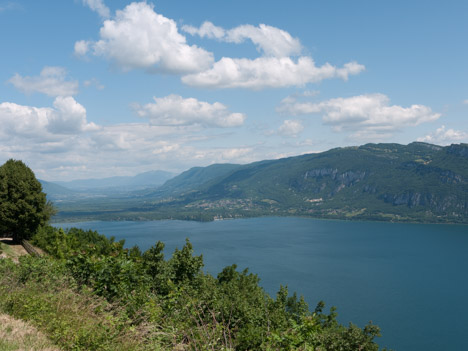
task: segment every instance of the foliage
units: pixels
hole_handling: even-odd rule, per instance
[[[52,205],[46,201],[46,196],[42,191],[41,185],[30,168],[26,166],[23,162],[10,159],[0,167],[0,232],[12,235],[14,240],[18,242],[23,239],[29,239],[35,232],[40,225],[46,223],[53,213]]]
[[[14,264],[9,260],[0,260],[0,310],[17,318],[29,321],[48,336],[51,341],[67,350],[142,350],[140,335],[145,332],[140,329],[132,327],[131,321],[122,308],[110,304],[105,300],[96,296],[86,289],[78,289],[67,272],[64,262],[46,258],[22,257],[19,264]]]
[[[51,254],[53,258],[24,258],[18,268],[12,264],[4,263],[0,276],[4,277],[3,286],[27,286],[28,294],[23,290],[12,295],[0,304],[0,308],[16,316],[33,321],[37,325],[57,335],[52,340],[71,349],[70,339],[77,338],[81,349],[97,349],[97,343],[101,343],[103,350],[116,344],[113,339],[126,339],[133,331],[138,338],[138,344],[128,348],[215,350],[379,350],[374,338],[379,335],[379,329],[371,324],[361,329],[353,325],[345,327],[337,323],[334,309],[328,314],[323,313],[323,304],[319,304],[315,312],[310,312],[303,298],[289,294],[287,287],[281,286],[275,298],[270,297],[260,286],[258,276],[246,270],[238,271],[236,265],[226,267],[215,277],[202,271],[203,257],[194,255],[193,248],[188,239],[182,249],[176,249],[171,258],[165,260],[163,243],[159,242],[143,253],[137,248],[125,249],[122,242],[116,242],[95,232],[78,229],[63,230],[49,227],[42,227],[33,239],[35,243]],[[62,335],[59,327],[69,331],[61,322],[55,322],[52,305],[61,303],[74,304],[73,299],[89,299],[93,309],[85,309],[88,318],[112,320],[112,325],[102,321],[97,325],[88,321],[75,330],[76,337]],[[53,321],[53,326],[46,325],[43,313]],[[107,330],[109,334],[104,337],[103,330]],[[86,344],[84,336],[91,337]],[[13,301],[25,301],[24,305]],[[10,281],[5,281],[6,275]]]

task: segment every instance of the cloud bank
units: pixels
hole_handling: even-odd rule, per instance
[[[388,136],[404,127],[421,125],[420,124],[437,120],[441,115],[432,111],[429,107],[422,105],[413,105],[407,108],[396,105],[390,105],[390,100],[385,94],[368,94],[345,98],[336,98],[320,102],[299,102],[293,97],[286,98],[277,109],[279,113],[297,116],[300,115],[321,114],[323,122],[328,125],[332,126],[334,130],[338,132],[345,131],[350,131],[354,132],[353,136],[357,138],[373,137],[378,136]]]
[[[160,98],[154,97],[154,103],[145,104],[144,106],[136,105],[135,110],[140,117],[148,118],[152,125],[167,126],[177,126],[198,125],[206,127],[221,127],[221,128],[242,126],[246,117],[243,113],[231,113],[226,106],[218,102],[211,104],[207,102],[200,101],[194,98],[183,98],[175,94]]]

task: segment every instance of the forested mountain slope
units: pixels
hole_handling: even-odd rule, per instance
[[[468,223],[468,143],[444,147],[416,142],[408,145],[390,144],[368,144],[358,147],[337,148],[324,152],[275,160],[263,161],[245,165],[214,165],[203,168],[194,168],[166,182],[162,187],[148,193],[140,199],[142,204],[113,214],[106,211],[106,219],[155,218],[181,218],[211,220],[216,217],[229,218],[264,215],[300,215],[329,218]]]
[[[265,213],[282,213],[315,215],[329,217],[358,217],[362,218],[443,221],[466,222],[468,217],[468,144],[443,147],[422,143],[413,143],[406,146],[395,144],[369,144],[359,147],[338,148],[326,152],[270,161],[259,162],[240,167],[213,182],[209,181],[186,197],[189,206],[203,208],[214,208],[230,207],[245,211],[259,211]]]

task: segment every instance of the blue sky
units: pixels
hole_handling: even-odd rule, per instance
[[[393,142],[405,144],[418,140],[443,145],[468,141],[468,70],[467,65],[468,1],[277,1],[169,1],[141,2],[93,0],[0,1],[0,164],[11,158],[24,160],[42,180],[57,180],[128,175],[156,169],[177,172],[214,163],[244,163],[373,142]]]

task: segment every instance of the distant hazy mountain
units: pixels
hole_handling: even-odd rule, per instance
[[[70,189],[64,187],[60,185],[42,180],[39,179],[39,183],[40,182],[42,186],[43,192],[47,194],[47,199],[52,201],[56,201],[61,199],[63,198],[67,198],[71,196],[75,196],[76,192]]]
[[[115,212],[98,209],[94,216],[100,219],[146,219],[175,218],[209,220],[215,218],[243,217],[265,215],[294,215],[342,219],[468,223],[468,143],[444,147],[423,143],[412,143],[408,145],[390,144],[368,144],[358,147],[337,148],[325,152],[275,160],[263,161],[245,165],[216,165],[200,168],[193,168],[168,181],[158,189],[146,191],[133,199],[133,203],[111,202]],[[73,217],[77,207],[69,209],[66,215]],[[84,214],[87,209],[84,205],[80,210]]]
[[[79,191],[102,190],[106,189],[109,190],[115,190],[117,189],[127,191],[141,190],[141,189],[158,187],[176,174],[164,171],[151,171],[142,173],[135,176],[120,176],[98,179],[87,179],[67,181],[58,181],[54,183],[73,190]]]
[[[158,196],[158,197],[179,195],[196,190],[201,186],[224,176],[237,169],[242,166],[234,164],[215,164],[205,167],[195,167],[190,169],[167,181],[160,187],[153,192],[148,194],[148,196]]]

